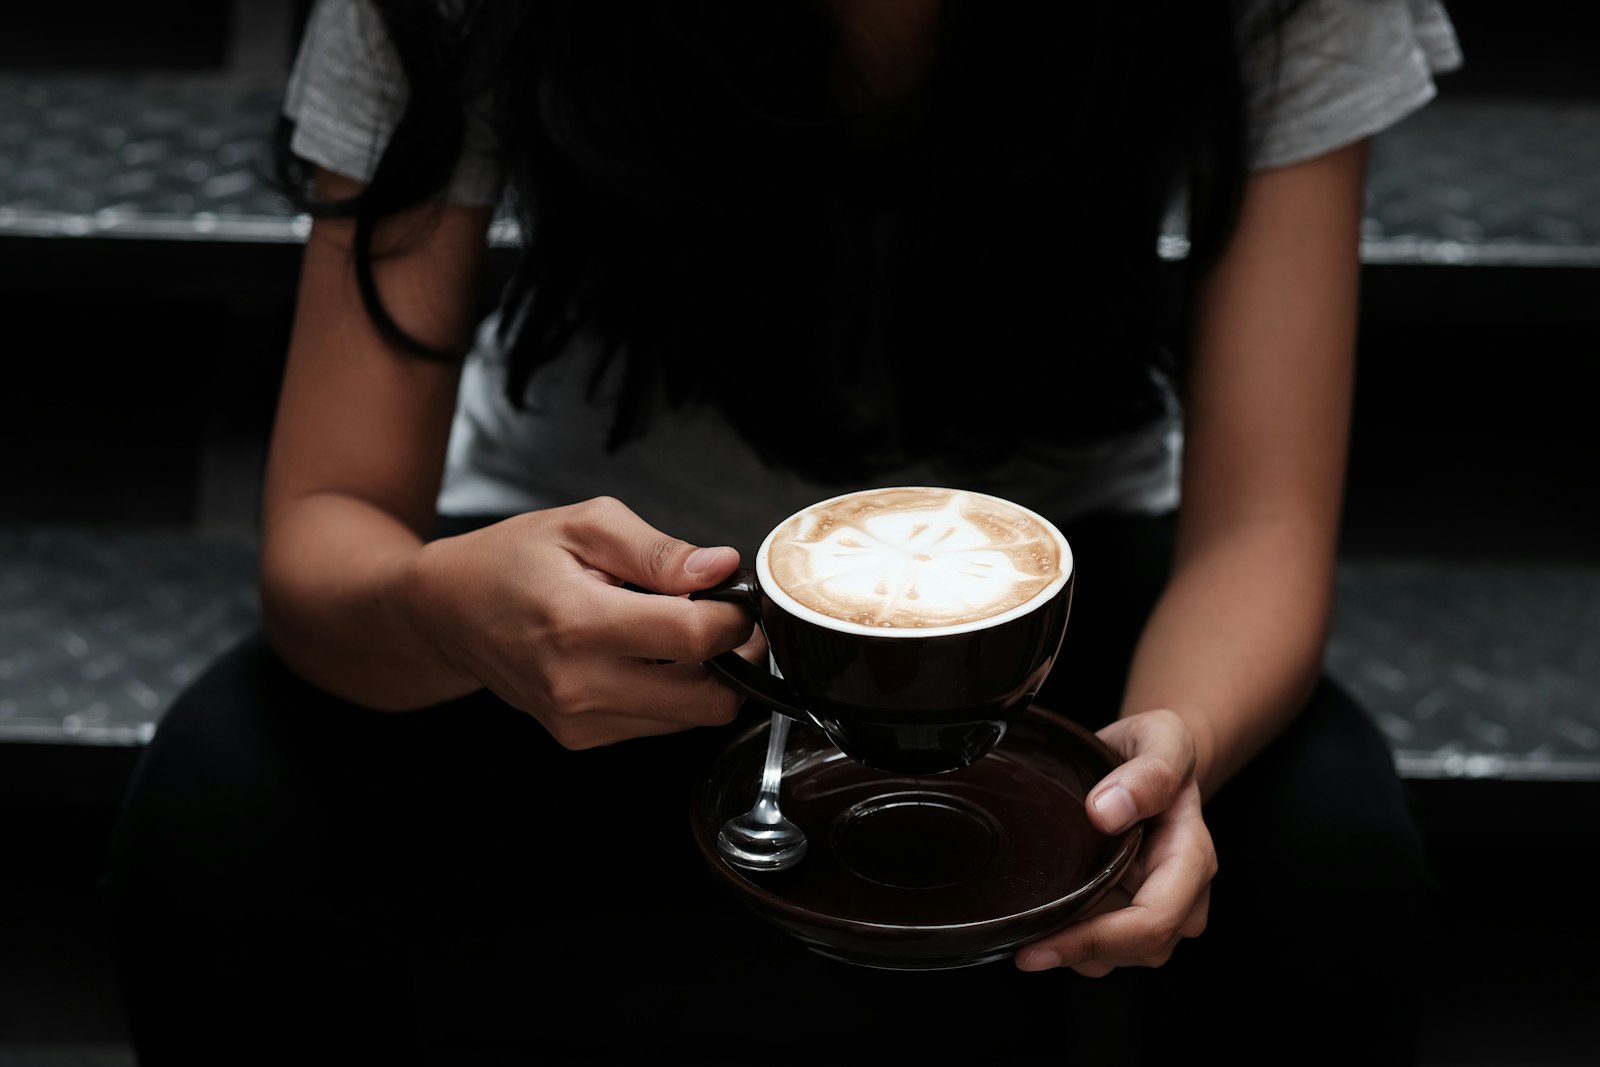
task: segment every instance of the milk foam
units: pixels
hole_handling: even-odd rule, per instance
[[[907,487],[866,491],[820,503],[794,516],[769,537],[766,547],[766,566],[778,588],[801,605],[837,620],[875,628],[923,628],[957,626],[991,618],[1024,605],[1054,584],[1070,564],[1056,534],[1037,517],[1005,501],[972,492],[939,488]]]

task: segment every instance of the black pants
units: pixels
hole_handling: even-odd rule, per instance
[[[1063,971],[1023,975],[1007,961],[954,971],[902,973],[850,966],[817,956],[743,909],[713,881],[691,843],[686,805],[690,782],[722,743],[752,720],[577,753],[560,748],[534,720],[484,693],[408,715],[377,713],[339,701],[299,680],[254,636],[222,658],[168,711],[142,760],[110,852],[106,883],[128,1016],[142,1064],[350,1061],[380,1063],[594,1062],[673,1055],[757,1062],[804,1056],[1129,1063],[1208,1052],[1236,1062],[1346,1053],[1368,1063],[1412,1061],[1414,981],[1431,932],[1431,886],[1420,842],[1382,737],[1342,690],[1326,680],[1296,723],[1208,806],[1219,857],[1209,928],[1159,969],[1125,969],[1097,981]],[[1135,634],[1159,587],[1171,535],[1167,520],[1113,518],[1069,530],[1080,575],[1067,640],[1042,702],[1097,727],[1112,717]]]

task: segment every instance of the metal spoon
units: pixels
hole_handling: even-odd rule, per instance
[[[764,770],[757,799],[750,811],[726,820],[718,835],[717,846],[722,856],[733,865],[752,870],[780,870],[793,866],[806,854],[807,842],[804,832],[781,814],[778,801],[784,751],[792,719],[784,714],[774,711],[771,718]]]

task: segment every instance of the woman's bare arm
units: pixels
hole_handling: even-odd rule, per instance
[[[561,744],[577,749],[731,720],[741,701],[702,666],[706,658],[736,648],[757,661],[765,652],[746,613],[736,605],[630,591],[627,585],[677,595],[717,583],[738,564],[738,553],[727,547],[699,548],[651,527],[622,502],[604,496],[514,516],[469,533],[429,541],[459,379],[458,366],[395,352],[378,334],[360,300],[350,259],[351,226],[318,222],[308,242],[299,304],[269,458],[263,514],[262,592],[266,635],[286,662],[308,680],[358,705],[410,711],[486,687],[539,720]],[[463,352],[474,329],[489,210],[446,206],[430,224],[416,214],[384,224],[376,267],[378,287],[401,327],[434,347]],[[325,191],[349,192],[349,184],[324,175]]]
[[[261,582],[265,632],[279,654],[308,679],[359,703],[382,708],[417,707],[469,691],[477,686],[446,665],[416,630],[402,601],[403,576],[434,522],[434,509],[460,368],[399,353],[379,335],[360,299],[352,260],[353,222],[316,221],[307,240],[288,357],[271,440],[263,497]],[[431,221],[423,208],[380,226],[375,278],[388,307],[400,326],[435,346],[462,352],[472,332],[490,210],[444,206]],[[324,172],[318,176],[319,195],[347,195],[360,187],[348,179]]]
[[[1190,361],[1185,380],[1186,424],[1181,503],[1173,577],[1149,622],[1135,656],[1122,714],[1167,707],[1184,718],[1195,738],[1197,776],[1203,797],[1211,796],[1289,722],[1305,699],[1321,665],[1330,614],[1351,405],[1359,281],[1359,240],[1367,150],[1364,141],[1306,162],[1258,173],[1248,184],[1239,228],[1222,258],[1200,287]]]

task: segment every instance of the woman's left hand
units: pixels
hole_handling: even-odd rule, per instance
[[[1035,971],[1067,966],[1088,977],[1101,977],[1122,966],[1156,967],[1166,963],[1182,939],[1199,936],[1207,924],[1210,888],[1218,867],[1213,842],[1202,815],[1201,793],[1196,779],[1196,745],[1185,721],[1172,711],[1159,709],[1123,717],[1097,734],[1126,760],[1095,785],[1085,804],[1091,822],[1106,834],[1118,833],[1144,819],[1142,845],[1118,885],[1110,890],[1089,917],[1017,950],[1014,961],[1021,970]]]

